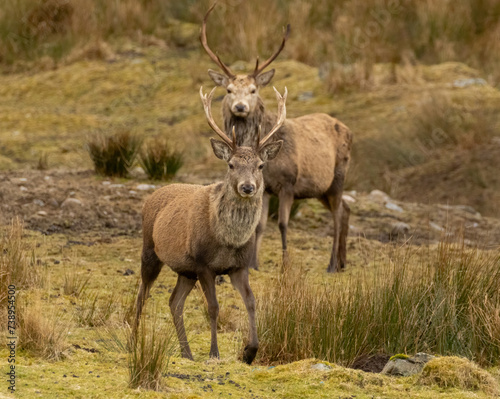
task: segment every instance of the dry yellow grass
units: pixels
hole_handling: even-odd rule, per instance
[[[263,56],[272,52],[279,40],[281,28],[290,22],[292,26],[292,35],[283,56],[317,66],[322,65],[326,73],[327,85],[333,90],[343,87],[358,89],[369,86],[371,72],[375,62],[403,63],[416,60],[428,63],[463,60],[485,71],[493,81],[498,83],[498,70],[500,43],[499,3],[494,0],[486,0],[479,3],[472,0],[455,1],[452,14],[448,2],[442,0],[431,3],[414,0],[385,2],[376,0],[342,2],[293,0],[288,2],[258,0],[251,2],[228,0],[220,2],[210,23],[209,38],[215,48],[230,62],[240,59],[251,61],[259,54]],[[114,2],[99,0],[21,0],[7,4],[0,14],[0,62],[24,68],[26,61],[48,56],[58,61],[70,62],[83,56],[111,59],[113,51],[103,42],[128,37],[147,45],[152,44],[164,47],[196,47],[198,26],[211,1],[185,2],[155,0],[144,2],[129,0]],[[72,50],[77,46],[83,50]]]

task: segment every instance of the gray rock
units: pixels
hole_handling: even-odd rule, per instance
[[[19,185],[23,185],[22,184],[27,182],[27,178],[14,178],[10,179],[12,183]]]
[[[467,87],[473,85],[481,85],[479,86],[487,85],[487,83],[484,79],[480,78],[468,78],[464,79],[458,79],[453,82],[453,86],[455,87],[462,88]]]
[[[456,209],[462,210],[466,212],[475,215],[479,213],[472,207],[467,205],[458,205],[457,204]]]
[[[379,202],[384,202],[389,200],[391,198],[386,193],[380,190],[372,190],[368,196],[371,200]]]
[[[130,171],[130,175],[133,177],[138,178],[144,178],[147,176],[143,168],[139,166],[136,167]]]
[[[403,208],[402,208],[396,204],[392,202],[386,202],[385,205],[386,208],[395,211],[400,212],[404,212]]]
[[[34,199],[33,202],[36,206],[37,205],[41,207],[44,207],[45,206],[45,202],[41,200],[37,199]]]
[[[442,232],[445,230],[444,228],[437,224],[433,222],[430,222],[429,224],[431,228],[437,231]]]
[[[323,371],[327,371],[332,369],[331,367],[325,364],[321,363],[318,363],[311,366],[311,369],[316,370]]]
[[[147,184],[140,184],[136,186],[136,189],[142,191],[152,190],[156,188],[156,186],[155,185]]]
[[[61,207],[62,208],[74,209],[83,206],[83,204],[81,200],[74,198],[67,198],[62,202]]]
[[[356,198],[355,200],[352,196],[346,194],[345,193],[342,197],[343,200],[349,203],[354,203],[356,202]]]
[[[421,372],[427,362],[434,358],[435,356],[424,353],[417,353],[415,356],[406,358],[395,358],[388,361],[381,373],[386,375],[399,376],[410,376]]]

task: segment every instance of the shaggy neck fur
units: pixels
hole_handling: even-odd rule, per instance
[[[238,195],[230,185],[228,181],[219,183],[211,195],[211,202],[212,211],[210,212],[211,218],[210,222],[214,233],[218,241],[222,244],[238,248],[246,244],[251,238],[254,233],[260,219],[262,206],[263,184],[252,198],[243,198]]]
[[[255,147],[257,143],[259,124],[261,127],[263,136],[273,126],[277,116],[271,113],[266,113],[264,105],[261,99],[259,99],[255,110],[249,114],[246,118],[236,116],[231,112],[229,104],[224,103],[222,108],[223,110],[224,128],[226,133],[232,138],[232,128],[235,127],[236,141],[238,146],[244,146]]]

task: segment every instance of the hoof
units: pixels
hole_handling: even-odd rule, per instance
[[[246,346],[243,353],[243,362],[249,365],[252,363],[255,358],[258,349],[259,348]]]
[[[332,267],[334,266],[329,265],[327,268],[327,272],[330,273],[335,273],[344,271],[343,269]]]

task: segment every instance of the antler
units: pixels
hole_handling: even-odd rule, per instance
[[[276,123],[273,127],[261,141],[260,136],[260,126],[259,131],[257,148],[262,148],[267,141],[277,132],[283,124],[286,118],[286,101],[288,92],[286,86],[283,96],[279,93],[275,87],[273,87],[275,92],[278,103],[278,115]]]
[[[211,103],[216,87],[214,87],[208,95],[203,93],[203,87],[200,87],[200,95],[204,108],[206,116],[208,123],[213,130],[221,137],[221,139],[233,149],[234,149],[236,144],[234,126],[233,129],[233,141],[218,127],[213,118],[211,111]]]
[[[283,49],[288,38],[290,31],[290,24],[288,24],[281,44],[278,50],[267,60],[259,67],[259,59],[257,56],[256,65],[254,71],[250,76],[255,77],[259,75],[267,66],[269,66],[280,53]]]
[[[215,2],[210,8],[207,12],[203,20],[203,21],[200,33],[200,40],[203,47],[212,60],[218,65],[229,78],[234,78],[235,76],[231,71],[221,60],[219,56],[213,53],[209,47],[207,42],[206,31],[206,25],[207,19],[209,15],[214,8],[217,3]]]

